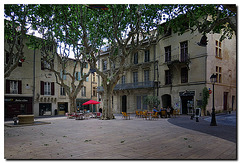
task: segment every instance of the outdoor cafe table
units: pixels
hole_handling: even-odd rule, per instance
[[[76,120],[83,120],[84,118],[84,113],[76,113],[75,117],[76,115]]]
[[[152,116],[153,112],[147,112],[147,113],[149,116],[149,120],[153,119],[152,118]]]
[[[147,112],[148,117],[149,115],[149,120],[153,119],[152,118],[152,116],[151,116],[153,112]],[[146,119],[147,121],[147,118]]]

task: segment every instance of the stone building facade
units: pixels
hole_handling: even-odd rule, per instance
[[[157,90],[157,78],[158,78],[157,74],[158,69],[157,65],[156,54],[155,46],[151,46],[151,47],[145,50],[138,51],[138,52],[128,58],[126,62],[127,65],[131,65],[131,69],[129,71],[125,71],[118,83],[115,87],[114,90],[112,99],[113,113],[129,112],[133,112],[136,110],[147,110],[148,106],[144,104],[144,98],[149,95],[154,96],[158,93]],[[104,71],[110,69],[109,65],[108,54],[108,50],[99,55],[101,55],[99,66],[100,66],[100,70]],[[101,78],[99,78],[99,85],[98,90],[100,99],[104,92],[103,88],[101,86]],[[102,108],[102,105],[98,106]]]
[[[56,83],[55,73],[43,68],[47,66],[41,59],[41,54],[40,50],[28,49],[26,43],[24,47],[24,52],[25,60],[12,72],[10,76],[4,79],[5,87],[4,93],[5,117],[11,118],[15,115],[24,114],[34,114],[34,116],[55,115],[63,114],[70,111],[70,102],[68,96],[63,88]],[[82,106],[82,102],[83,103],[91,99],[97,100],[96,90],[95,93],[92,93],[97,86],[97,81],[90,80],[95,76],[91,73],[90,75],[83,84],[83,88],[79,93],[76,100],[79,109],[90,109],[90,106]],[[54,60],[54,65],[55,69],[60,70],[60,63],[56,57]],[[74,60],[72,58],[67,68],[71,70],[74,64]],[[84,71],[86,74],[89,70],[89,67],[87,63]],[[70,84],[70,79],[66,75],[65,81]],[[7,58],[5,52],[4,63],[6,63]],[[90,110],[94,111],[95,107]],[[26,37],[25,42],[28,41]],[[7,47],[7,44],[3,45]]]
[[[212,85],[210,81],[210,77],[213,73],[217,74],[218,78],[215,84],[215,107],[217,111],[236,110],[236,36],[229,40],[227,39],[220,41],[221,34],[207,34],[207,45],[202,47],[199,43],[203,35],[196,31],[192,33],[190,30],[186,30],[184,34],[180,35],[177,33],[170,32],[169,34],[154,45],[144,51],[140,51],[131,58],[135,59],[128,59],[128,62],[132,62],[133,68],[125,73],[114,89],[113,100],[113,113],[120,113],[123,111],[130,112],[134,112],[137,110],[145,110],[150,109],[143,102],[144,97],[151,95],[158,96],[160,103],[158,110],[162,107],[172,106],[175,109],[179,109],[181,114],[188,114],[191,109],[199,107],[201,105],[203,88],[206,87],[212,91]],[[104,66],[104,62],[108,63],[106,51],[100,60],[101,70]],[[211,114],[212,104],[212,95],[211,93],[206,110]],[[100,96],[104,92],[101,87],[101,79],[99,79],[99,89]]]
[[[205,86],[212,91],[212,85],[210,81],[210,77],[213,73],[218,75],[218,79],[215,85],[215,108],[222,111],[231,109],[236,110],[236,39],[235,35],[231,40],[226,39],[221,42],[220,40],[221,34],[207,34],[207,39],[208,41],[206,46],[199,46],[199,42],[203,36],[197,32],[191,33],[190,31],[186,31],[183,35],[178,35],[176,32],[158,42],[158,55],[160,75],[161,76],[160,81],[159,98],[161,101],[162,107],[172,106],[173,108],[180,109],[181,114],[186,114],[190,111],[188,109],[199,107],[201,105],[202,95],[202,91]],[[211,113],[212,105],[212,95],[211,93],[206,110]]]

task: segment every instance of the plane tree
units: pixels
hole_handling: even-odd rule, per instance
[[[4,70],[4,76],[5,78],[10,76],[11,72],[16,68],[21,65],[21,63],[25,61],[24,52],[24,40],[29,29],[28,22],[28,16],[30,15],[33,8],[33,5],[19,5],[5,4],[4,7],[4,51],[5,55]]]
[[[132,55],[140,50],[144,50],[162,39],[169,29],[180,34],[184,33],[187,27],[193,31],[197,30],[203,34],[211,32],[222,32],[223,38],[231,38],[232,34],[236,31],[236,25],[234,21],[237,12],[232,11],[229,6],[219,5],[147,5],[143,4],[139,5],[130,5],[126,4],[120,5],[103,5],[105,8],[94,7],[90,5],[40,5],[34,14],[31,18],[33,28],[42,34],[44,42],[43,46],[49,45],[48,41],[55,42],[51,45],[56,45],[63,51],[58,54],[54,54],[62,60],[62,65],[64,65],[66,58],[69,58],[69,54],[73,53],[75,58],[83,63],[86,61],[90,64],[92,72],[96,72],[102,79],[103,93],[103,109],[102,120],[113,119],[112,104],[112,98],[113,90],[119,80],[125,71],[131,68],[130,62]],[[110,68],[107,72],[100,69],[97,64],[100,60],[101,56],[101,48],[107,45],[109,46],[108,57]],[[57,82],[69,90],[73,89],[74,85],[67,87],[62,80],[60,74],[67,75],[74,80],[74,73],[70,74],[65,71],[56,72]],[[50,54],[43,52],[46,58],[51,61]],[[51,71],[55,71],[50,66]],[[73,108],[75,104],[70,104]],[[76,95],[78,91],[74,93]]]
[[[200,4],[196,5],[188,4],[182,4],[178,5],[166,5],[164,9],[168,14],[167,13],[166,19],[166,23],[173,28],[173,29],[176,33],[177,31],[181,34],[185,32],[186,28],[186,23],[188,28],[193,31],[192,32],[197,30],[198,32],[203,34],[204,35],[207,33],[219,33],[222,35],[221,40],[226,39],[231,39],[233,34],[236,33],[237,29],[236,17],[237,13],[237,9],[236,5],[220,4]]]
[[[170,29],[183,35],[187,28],[193,31],[197,30],[204,35],[210,32],[217,32],[223,34],[221,39],[230,38],[236,29],[233,19],[234,20],[236,14],[222,5],[106,5],[108,10],[93,12],[93,25],[89,26],[90,28],[83,28],[83,33],[86,36],[90,33],[104,33],[103,38],[107,39],[109,46],[108,54],[109,70],[105,71],[99,69],[96,64],[101,54],[96,57],[93,53],[89,53],[90,55],[89,62],[95,71],[101,76],[103,89],[103,114],[102,119],[113,119],[112,108],[112,98],[113,90],[119,80],[123,74],[123,72],[131,68],[131,61],[134,53],[138,52],[140,50],[144,50],[164,38]],[[83,36],[84,47],[89,47],[89,42],[88,37],[84,37]],[[82,26],[88,26],[83,22]],[[205,40],[205,46],[207,41]]]
[[[90,71],[86,72],[85,68],[87,67],[86,52],[85,54],[84,49],[79,40],[81,40],[81,35],[79,30],[75,21],[75,17],[72,17],[71,12],[71,6],[65,5],[39,5],[34,12],[35,16],[31,18],[32,29],[37,31],[41,35],[41,39],[31,35],[29,44],[27,45],[31,48],[39,49],[41,53],[41,57],[42,63],[43,68],[50,71],[54,73],[56,79],[56,83],[62,87],[68,96],[70,101],[70,112],[74,112],[77,110],[76,105],[76,99],[83,86],[83,83],[89,75]],[[57,65],[53,64],[57,62]]]

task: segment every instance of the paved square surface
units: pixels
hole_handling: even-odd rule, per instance
[[[131,120],[123,120],[119,114],[115,120],[106,120],[106,121],[95,119],[82,120],[68,119],[66,117],[48,118],[41,118],[41,121],[51,122],[51,124],[40,125],[19,127],[4,127],[4,155],[5,159],[236,159],[236,126],[225,126],[220,124],[217,126],[209,126],[209,122],[200,118],[200,122],[196,122],[185,115],[174,118],[161,118],[157,120],[144,120],[140,118],[131,117]]]

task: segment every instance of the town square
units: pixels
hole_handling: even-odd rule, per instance
[[[4,4],[4,146],[4,159],[9,160],[157,160],[237,160],[237,4],[231,4]]]

